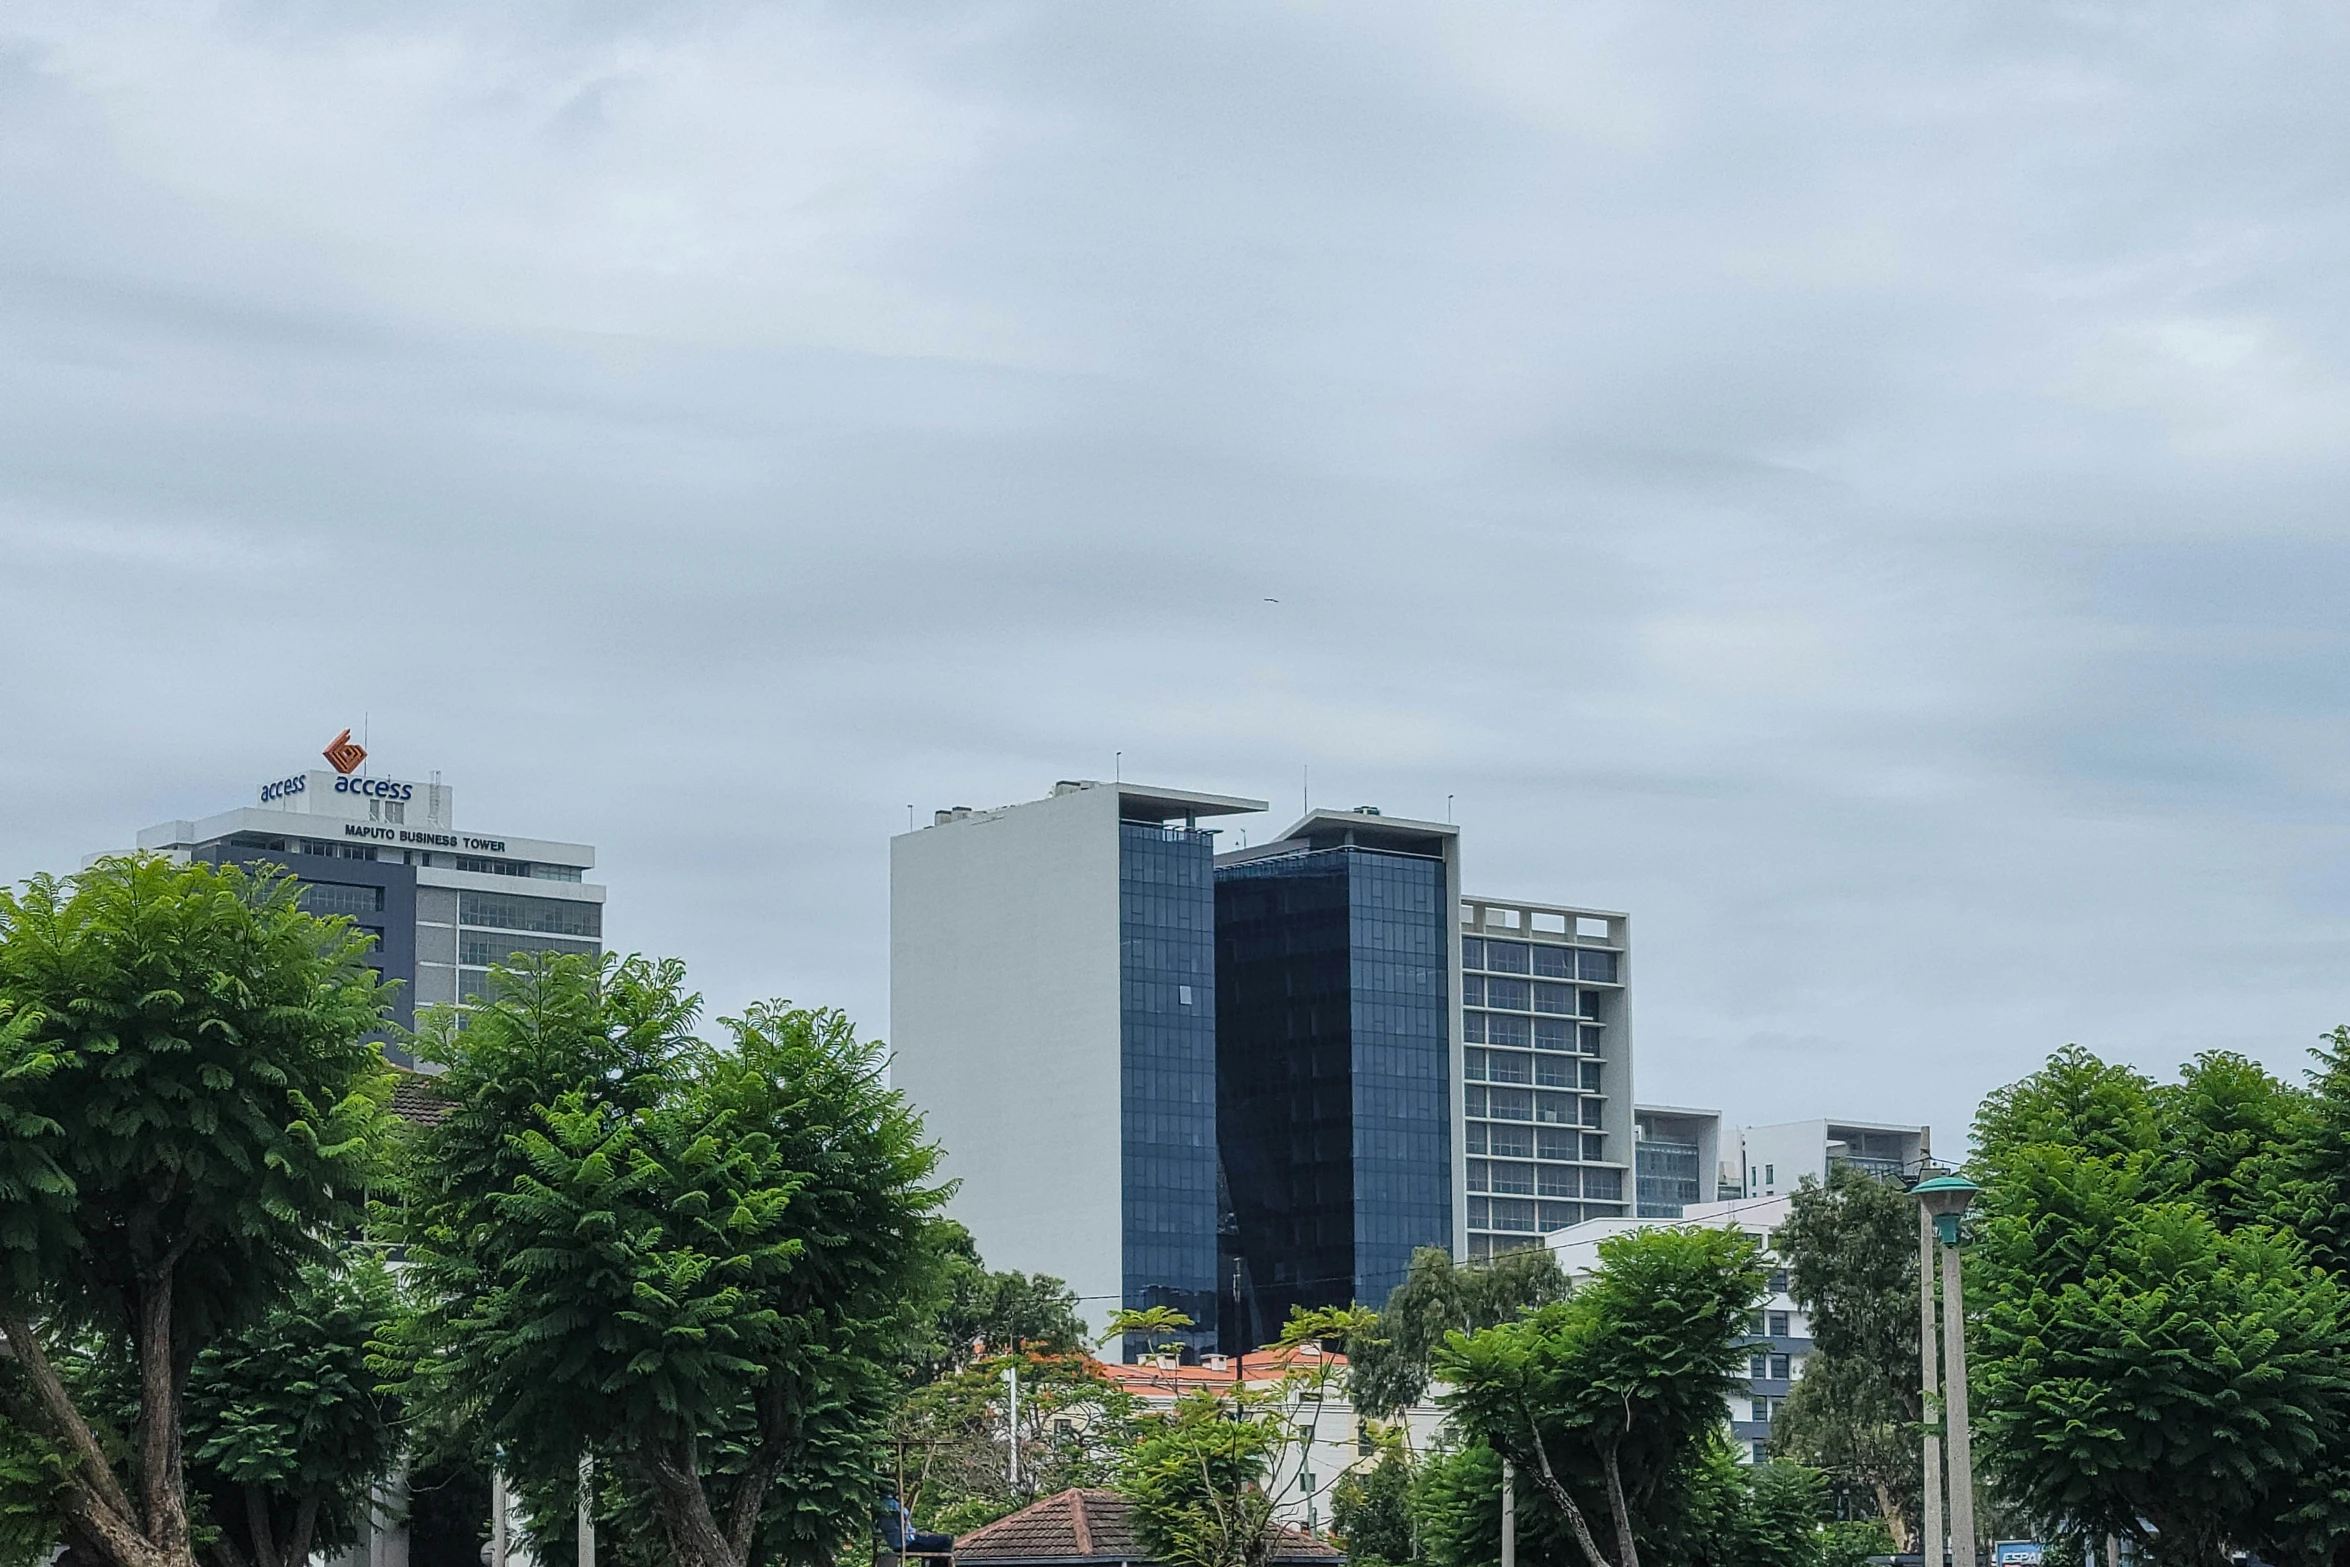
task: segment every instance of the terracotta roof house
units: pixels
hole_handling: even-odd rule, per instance
[[[955,1563],[988,1564],[992,1567],[1073,1567],[1077,1564],[1098,1564],[1102,1567],[1148,1564],[1134,1535],[1132,1501],[1112,1491],[1073,1488],[1039,1500],[1018,1512],[958,1538],[953,1553]],[[1302,1530],[1280,1526],[1269,1561],[1306,1567],[1335,1567],[1345,1561],[1343,1552]]]

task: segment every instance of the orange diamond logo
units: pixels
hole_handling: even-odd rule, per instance
[[[364,761],[368,754],[364,748],[351,740],[350,731],[346,728],[321,753],[340,774],[347,775],[353,773]]]

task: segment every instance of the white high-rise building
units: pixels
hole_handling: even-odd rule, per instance
[[[204,862],[281,865],[300,879],[302,903],[315,913],[348,915],[376,940],[370,964],[401,987],[392,998],[395,1022],[412,1030],[419,1006],[471,1003],[483,993],[489,968],[522,951],[602,952],[604,888],[583,879],[596,858],[591,846],[456,825],[453,788],[439,782],[401,779],[360,771],[365,756],[352,747],[340,753],[353,770],[307,770],[259,784],[252,802],[205,818],[161,823],[139,832],[137,847]],[[418,1065],[395,1045],[386,1052],[400,1065]]]

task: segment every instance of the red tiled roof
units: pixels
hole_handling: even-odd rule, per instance
[[[453,1102],[439,1093],[431,1075],[395,1068],[398,1072],[391,1101],[392,1112],[397,1118],[419,1125],[435,1125],[447,1119],[455,1107]]]
[[[1133,1527],[1134,1504],[1119,1493],[1104,1490],[1072,1488],[1037,1501],[1022,1510],[957,1539],[953,1554],[957,1562],[991,1563],[1006,1567],[1058,1567],[1058,1563],[1144,1563]],[[1281,1526],[1269,1560],[1314,1565],[1343,1563],[1344,1557],[1334,1546],[1300,1530]]]

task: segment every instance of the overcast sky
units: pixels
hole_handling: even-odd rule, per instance
[[[1950,1151],[1980,1095],[2070,1039],[2159,1069],[2220,1046],[2290,1069],[2350,1008],[2350,496],[2349,15],[2337,6],[879,6],[354,3],[112,6],[13,0],[0,27],[0,877],[67,868],[152,821],[228,809],[353,725],[387,773],[453,783],[460,824],[597,844],[616,945],[683,955],[719,1010],[764,993],[838,1004],[887,1031],[887,837],[937,806],[1032,799],[1060,777],[1110,776],[1268,797],[1275,831],[1313,800],[1461,821],[1471,890],[1632,912],[1640,1095],[1762,1121],[1826,1114],[1933,1122]]]

